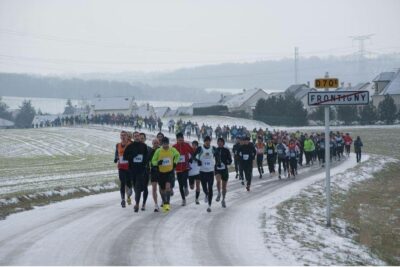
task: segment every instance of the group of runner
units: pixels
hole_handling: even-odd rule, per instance
[[[114,162],[117,163],[120,182],[121,207],[133,204],[131,199],[134,192],[134,211],[145,210],[148,196],[148,186],[150,181],[152,188],[152,195],[154,203],[154,212],[160,212],[158,193],[161,197],[161,207],[164,212],[170,211],[170,199],[174,194],[175,180],[178,181],[179,191],[182,201],[181,205],[186,206],[189,189],[195,190],[195,203],[199,206],[201,189],[204,194],[204,202],[208,204],[207,212],[211,212],[214,182],[216,180],[217,194],[215,201],[220,202],[222,207],[226,208],[226,202],[227,186],[229,178],[229,167],[233,162],[236,175],[235,179],[240,179],[242,185],[246,185],[246,190],[250,191],[253,174],[253,162],[256,161],[260,180],[264,175],[264,158],[265,156],[270,176],[276,175],[275,165],[277,165],[279,178],[296,179],[298,164],[302,165],[302,158],[304,153],[307,166],[313,165],[318,159],[320,165],[324,167],[325,159],[325,137],[323,133],[301,134],[294,133],[290,134],[286,131],[274,132],[265,143],[264,136],[257,136],[255,143],[250,141],[251,137],[247,135],[237,136],[231,152],[225,145],[225,139],[220,136],[217,140],[217,147],[211,146],[211,136],[205,136],[201,145],[196,140],[189,143],[185,142],[183,132],[176,133],[176,143],[171,146],[169,138],[160,132],[152,142],[152,147],[146,145],[146,135],[135,131],[133,135],[123,130],[120,134],[121,142],[116,145]],[[350,135],[337,132],[330,135],[330,143],[331,158],[340,161],[345,152],[348,157],[353,140]],[[354,144],[358,163],[361,158],[361,140],[358,136]],[[143,194],[142,203],[140,201]]]

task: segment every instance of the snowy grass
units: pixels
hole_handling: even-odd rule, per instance
[[[0,217],[3,218],[12,211],[28,209],[36,205],[42,205],[54,201],[117,189],[117,171],[113,159],[114,148],[119,136],[117,132],[109,132],[92,129],[80,128],[46,128],[44,129],[5,130],[0,130]]]
[[[350,170],[332,177],[332,228],[326,228],[324,181],[318,182],[308,187],[297,196],[278,205],[276,209],[264,213],[261,217],[261,221],[265,242],[270,250],[277,258],[284,259],[288,253],[293,256],[296,262],[306,265],[381,265],[386,264],[372,250],[353,239],[357,230],[336,214],[336,210],[345,202],[346,195],[352,186],[372,177],[376,173],[383,169],[386,163],[396,161],[392,159],[374,155],[364,163]]]

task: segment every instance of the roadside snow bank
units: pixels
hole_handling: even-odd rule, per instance
[[[332,228],[325,227],[326,221],[325,201],[326,201],[324,192],[325,188],[324,180],[320,180],[306,188],[297,196],[274,207],[270,204],[265,207],[259,218],[261,222],[261,231],[268,250],[278,261],[284,261],[288,264],[288,258],[293,265],[386,265],[379,258],[371,253],[368,248],[359,244],[352,239],[352,229],[342,220],[332,216]],[[387,157],[371,155],[370,157],[365,157],[363,163],[345,172],[339,172],[332,173],[331,182],[332,198],[348,191],[353,184],[372,178],[373,174],[383,169],[386,164],[398,161]],[[332,212],[338,204],[332,201]],[[348,161],[354,161],[354,155]],[[345,170],[344,165],[340,170]]]

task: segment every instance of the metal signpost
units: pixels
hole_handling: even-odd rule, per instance
[[[324,88],[326,91],[316,92],[308,92],[308,106],[325,106],[325,155],[326,187],[326,201],[327,209],[326,207],[327,226],[331,227],[331,209],[330,170],[330,132],[329,123],[330,125],[329,110],[331,105],[365,105],[369,103],[369,91],[329,91],[329,88],[337,88],[339,83],[338,78],[329,78],[329,74],[327,72],[324,78],[315,80],[315,88]]]

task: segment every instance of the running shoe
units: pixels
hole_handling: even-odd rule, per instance
[[[154,212],[159,212],[159,208],[157,204],[154,209]]]
[[[225,200],[222,200],[221,203],[223,208],[226,208],[226,205]]]
[[[126,206],[125,200],[122,200],[121,203],[122,208],[125,208]]]
[[[186,206],[186,199],[183,199],[182,202],[181,206]]]
[[[127,201],[128,205],[131,205],[132,203],[131,198],[132,197],[128,196]]]
[[[211,212],[211,207],[210,205],[207,209],[207,212]]]
[[[195,202],[198,206],[200,203],[198,199],[197,198]]]
[[[137,212],[139,211],[139,207],[140,206],[136,205],[134,207],[134,212],[138,213]]]
[[[217,202],[219,202],[221,197],[221,193],[218,193],[216,199]]]

